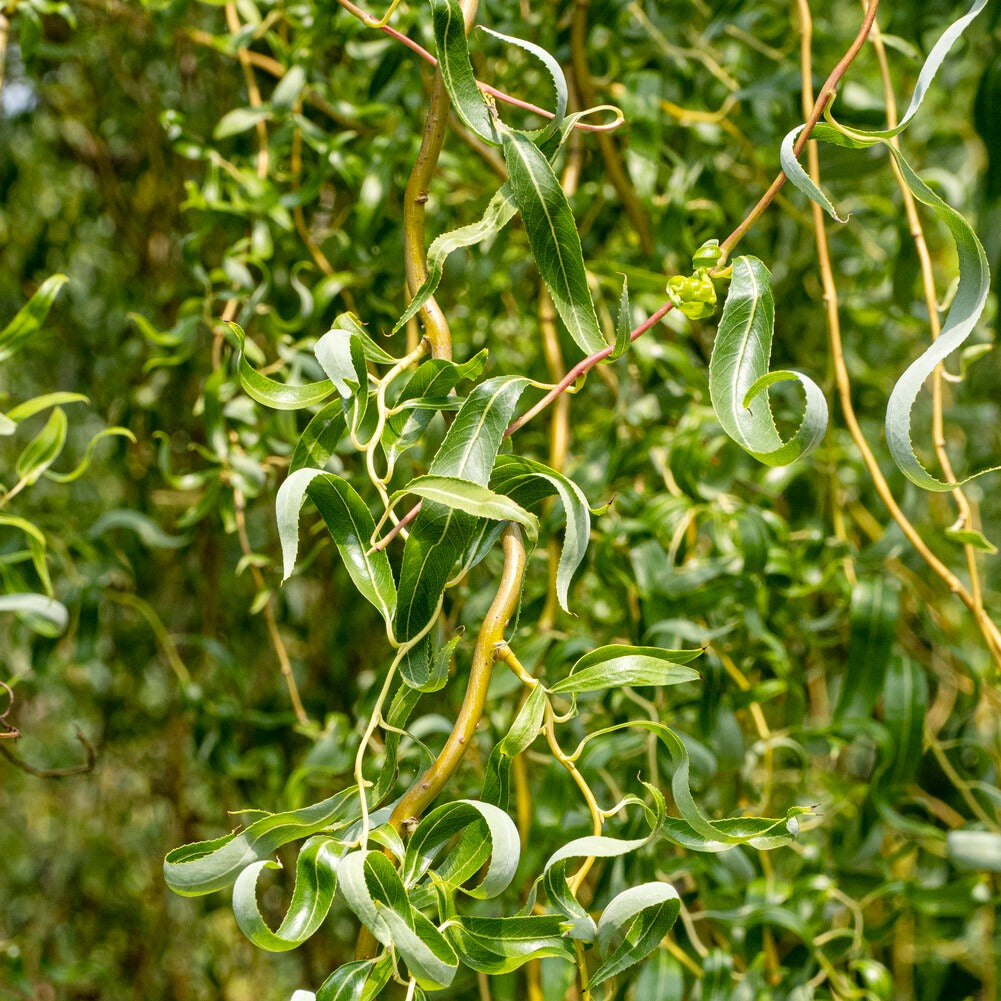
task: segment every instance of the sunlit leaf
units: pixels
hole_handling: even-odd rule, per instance
[[[241,386],[250,398],[263,405],[280,410],[299,410],[322,402],[334,392],[334,385],[329,379],[298,386],[283,384],[262,375],[254,369],[248,360],[244,349],[245,337],[243,330],[236,323],[229,323],[230,327],[236,336],[239,344],[238,369]]]
[[[604,909],[597,925],[597,943],[600,950],[607,950],[614,935],[621,933],[623,939],[589,978],[589,988],[594,988],[646,958],[660,943],[677,918],[680,911],[680,897],[670,883],[652,882],[628,888],[616,896]]]
[[[421,821],[408,842],[406,856],[401,871],[405,884],[411,885],[419,881],[434,864],[441,851],[457,835],[476,825],[476,840],[485,850],[483,859],[478,855],[473,872],[480,870],[485,860],[490,860],[476,887],[461,886],[463,892],[473,897],[486,898],[497,896],[507,888],[516,872],[520,856],[520,843],[517,829],[512,820],[500,809],[487,803],[470,800],[460,800],[437,807]],[[448,858],[453,872],[464,873],[467,866],[456,860],[454,849]],[[468,876],[463,875],[455,885],[463,884]],[[479,831],[484,827],[487,835],[485,842]]]
[[[514,196],[522,216],[534,258],[553,299],[557,311],[575,342],[587,356],[602,350],[608,346],[599,327],[585,272],[580,241],[574,218],[565,194],[547,158],[531,140],[514,132],[505,131],[502,137],[504,155]]]
[[[357,818],[359,811],[357,791],[350,787],[321,802],[296,810],[262,816],[238,834],[230,834],[214,840],[194,843],[173,850],[167,854],[163,867],[165,880],[172,890],[182,896],[198,896],[226,887],[233,883],[245,868],[255,862],[269,860],[277,849],[293,841],[307,838],[322,831],[330,832],[345,827]]]
[[[493,488],[527,506],[555,493],[560,498],[566,519],[566,531],[557,569],[556,592],[561,608],[569,612],[569,589],[575,574],[585,557],[591,530],[590,510],[585,495],[574,481],[540,462],[521,455],[500,455],[497,460],[491,482]]]
[[[36,436],[24,449],[15,464],[15,471],[18,477],[30,484],[36,482],[42,474],[59,456],[66,442],[68,424],[65,412],[57,406],[52,412],[46,424]]]
[[[332,839],[316,836],[306,841],[299,852],[296,864],[296,880],[289,907],[278,929],[274,931],[267,925],[259,909],[256,892],[258,877],[265,868],[281,868],[278,863],[265,860],[255,862],[245,868],[236,879],[233,890],[233,909],[237,924],[250,941],[258,947],[273,952],[288,951],[299,946],[317,931],[330,909],[336,888],[336,867],[342,850]]]
[[[699,679],[699,673],[681,665],[686,664],[702,654],[703,650],[663,650],[659,648],[612,645],[599,648],[577,660],[567,677],[548,688],[552,694],[577,694],[626,685],[648,685],[663,686],[679,684]]]
[[[396,586],[386,553],[382,551],[368,552],[375,525],[370,512],[354,488],[345,480],[333,474],[313,469],[300,469],[290,474],[280,488],[276,500],[276,514],[283,555],[283,581],[288,579],[294,569],[298,548],[298,529],[299,515],[304,498],[308,496],[316,505],[359,592],[376,607],[387,621],[391,619],[396,606]]]
[[[710,398],[718,420],[726,433],[752,456],[770,465],[785,465],[806,454],[819,444],[826,430],[828,414],[826,401],[819,387],[805,375],[791,371],[768,372],[774,326],[774,303],[770,273],[761,261],[753,257],[739,257],[734,260],[731,284],[720,321],[709,365]],[[784,443],[775,426],[766,389],[769,385],[786,380],[798,381],[806,393],[806,405],[800,428]]]
[[[530,540],[534,542],[538,535],[539,526],[538,519],[508,497],[494,492],[487,487],[451,476],[428,476],[417,477],[390,497],[390,506],[405,496],[413,495],[442,506],[462,511],[475,517],[499,521],[512,521],[524,527]]]
[[[24,618],[31,628],[43,635],[50,636],[57,636],[64,632],[68,624],[68,611],[62,603],[39,594],[29,593],[11,593],[9,594],[0,594],[0,612],[13,612]]]

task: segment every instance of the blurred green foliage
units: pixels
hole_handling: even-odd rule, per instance
[[[168,849],[234,829],[240,809],[295,809],[344,787],[389,653],[377,614],[359,602],[329,540],[303,524],[300,568],[283,589],[273,501],[305,417],[260,408],[242,392],[225,315],[246,329],[252,363],[301,382],[322,377],[310,349],[341,311],[357,312],[373,336],[389,331],[403,309],[402,196],[422,132],[431,72],[413,53],[330,3],[87,0],[75,6],[20,0],[2,9],[9,23],[0,96],[0,327],[56,272],[70,278],[36,336],[0,369],[0,412],[47,392],[79,392],[58,470],[72,469],[96,432],[120,425],[136,436],[104,439],[82,477],[66,484],[40,479],[3,507],[43,531],[54,595],[68,611],[68,629],[52,637],[27,618],[0,613],[0,677],[12,690],[0,777],[0,999],[284,999],[353,957],[358,924],[340,900],[320,933],[288,955],[260,953],[238,931],[227,894],[175,899],[160,873]],[[601,642],[708,648],[698,685],[589,697],[587,729],[650,713],[684,734],[698,803],[711,817],[815,807],[792,847],[691,854],[669,846],[596,869],[587,890],[595,902],[640,879],[671,880],[687,908],[673,941],[619,984],[615,998],[900,998],[995,1001],[1000,944],[998,864],[962,836],[1001,831],[1001,687],[974,618],[929,571],[882,506],[836,407],[824,445],[800,465],[764,468],[725,437],[709,404],[707,368],[715,324],[674,314],[573,396],[567,472],[599,506],[570,618],[549,603],[545,545],[531,557],[514,645],[526,667],[568,664]],[[778,1],[520,3],[481,0],[478,21],[544,45],[567,69],[578,103],[618,103],[628,124],[604,143],[577,133],[569,148],[581,171],[572,203],[602,324],[612,338],[622,274],[628,275],[635,323],[664,303],[666,283],[705,241],[729,233],[777,172],[779,140],[801,120],[798,21]],[[824,184],[854,222],[830,231],[855,408],[895,495],[929,547],[966,582],[963,549],[945,534],[957,517],[949,495],[922,495],[894,469],[880,439],[887,393],[928,338],[917,257],[885,158],[823,147]],[[993,263],[1001,254],[998,166],[998,7],[991,6],[949,59],[904,141],[912,164],[980,233]],[[489,347],[488,372],[552,380],[538,331],[539,278],[519,222],[491,242],[450,257],[437,297],[450,321],[457,361]],[[808,371],[835,401],[808,203],[788,188],[740,245],[771,267],[777,296],[775,362]],[[970,351],[962,382],[947,384],[946,435],[958,474],[995,464],[1000,450],[997,351]],[[500,182],[496,159],[452,122],[427,204],[428,237],[475,220]],[[591,828],[568,775],[550,759],[528,754],[533,810],[524,866],[534,874],[558,844]],[[671,771],[649,739],[628,730],[590,746],[580,762],[607,804]],[[957,3],[906,1],[880,12],[900,101]],[[481,34],[470,41],[479,78],[545,105],[549,83],[526,54]],[[487,753],[511,723],[514,679],[497,676],[482,732],[451,788],[452,797],[479,794]],[[867,47],[839,92],[839,119],[868,129],[885,121],[878,67]],[[859,5],[842,0],[813,10],[816,84],[844,53],[861,15]],[[495,552],[448,598],[445,623],[476,635],[500,571]],[[46,590],[21,533],[0,524],[0,577],[4,593]],[[469,643],[448,686],[422,708],[413,732],[437,750],[461,701]],[[992,476],[967,488],[986,539],[1001,540],[1001,498]],[[37,414],[0,442],[4,487],[13,487],[16,458],[48,418]],[[942,299],[956,266],[946,231],[925,217]],[[280,631],[311,726],[297,724],[269,627]],[[429,48],[433,38],[424,4],[403,3],[392,25]],[[998,558],[978,556],[985,609],[1001,615]],[[517,433],[519,453],[547,459],[548,415]],[[260,896],[265,915],[283,914],[287,885],[279,873]],[[566,964],[543,963],[545,1001],[564,997]],[[77,730],[97,752],[93,769],[62,778],[31,774],[87,761]],[[521,973],[490,980],[496,1000],[526,997]],[[995,297],[974,340],[991,348],[998,316]],[[588,77],[574,59],[574,19],[583,17]],[[426,471],[436,439],[407,454],[411,473]],[[263,112],[249,94],[239,52],[249,52]],[[930,406],[915,411],[916,441],[930,443]],[[616,837],[642,837],[633,820],[615,819]],[[268,160],[262,171],[256,123],[265,122]],[[475,997],[468,975],[446,997]],[[561,331],[567,366],[580,355]],[[780,423],[796,404],[779,394]]]

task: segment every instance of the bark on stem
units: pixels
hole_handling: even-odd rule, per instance
[[[404,202],[404,251],[407,286],[411,297],[427,279],[425,223],[425,209],[435,168],[441,151],[447,126],[450,104],[440,69],[436,69],[421,145],[405,191]],[[434,298],[430,297],[420,311],[433,358],[452,359],[452,350],[450,330],[444,313]],[[467,32],[475,15],[478,0],[461,0]]]

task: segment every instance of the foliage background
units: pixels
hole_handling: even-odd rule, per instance
[[[72,412],[70,454],[106,423],[129,427],[138,441],[105,440],[88,475],[66,486],[44,481],[10,506],[46,529],[51,572],[72,624],[58,640],[36,635],[11,615],[1,621],[2,676],[15,688],[16,757],[42,769],[80,760],[77,727],[98,750],[93,771],[59,780],[35,777],[0,759],[0,998],[280,998],[320,980],[353,952],[354,926],[343,909],[298,952],[276,957],[255,951],[236,929],[225,893],[192,902],[169,895],[159,869],[166,849],[231,829],[230,810],[307,803],[349,772],[357,716],[386,656],[371,640],[379,622],[357,604],[330,548],[313,541],[307,570],[272,598],[263,597],[240,546],[240,496],[266,588],[278,588],[273,499],[295,426],[242,398],[218,319],[229,300],[266,357],[302,371],[301,340],[319,336],[337,311],[355,309],[374,331],[388,330],[402,306],[401,199],[421,131],[429,72],[414,56],[330,4],[237,2],[238,36],[218,3],[94,1],[68,6],[23,0],[12,5],[0,115],[0,316],[4,321],[55,271],[70,278],[40,337],[1,370],[2,407],[53,389],[84,391],[93,402]],[[929,574],[882,509],[837,414],[822,450],[786,471],[760,468],[723,437],[708,404],[706,368],[714,326],[673,316],[574,398],[568,469],[594,504],[616,501],[596,525],[586,572],[576,585],[577,619],[550,620],[556,660],[583,652],[588,641],[713,642],[701,685],[658,700],[656,710],[690,737],[703,806],[713,813],[814,803],[819,813],[794,850],[646,860],[684,889],[687,907],[722,914],[698,923],[705,959],[679,926],[677,942],[710,976],[697,978],[663,950],[633,996],[736,997],[728,969],[782,971],[772,990],[784,996],[832,965],[818,992],[870,986],[859,963],[875,959],[893,972],[897,997],[996,997],[998,877],[957,867],[937,837],[911,829],[886,811],[940,830],[969,822],[999,830],[997,677],[968,614]],[[484,2],[479,21],[543,43],[568,67],[578,93],[620,103],[630,124],[611,141],[628,186],[625,205],[594,137],[581,138],[579,189],[572,200],[601,306],[612,317],[623,271],[637,307],[651,312],[702,240],[729,232],[777,171],[779,139],[800,120],[797,26],[787,4],[766,0],[667,4],[598,0],[586,5],[588,82],[572,62],[572,5]],[[893,182],[881,159],[824,149],[825,181],[855,225],[831,230],[856,407],[870,442],[879,443],[886,393],[927,336],[916,261]],[[998,12],[993,6],[955,51],[905,142],[917,166],[973,222],[995,263],[1001,250]],[[441,291],[461,359],[488,345],[492,372],[548,377],[535,316],[540,284],[518,225],[490,246],[451,259]],[[742,244],[772,267],[779,300],[775,361],[811,372],[834,399],[808,209],[798,194],[786,195]],[[880,801],[874,743],[831,722],[842,680],[862,662],[878,674],[896,653],[918,662],[930,686],[922,752],[890,759],[895,781]],[[254,128],[212,139],[224,115],[249,104],[238,46],[303,69],[310,89],[299,171],[289,108],[274,111],[267,180],[257,181]],[[969,471],[997,461],[999,363],[992,350],[950,391],[949,440]],[[427,210],[434,234],[473,219],[498,182],[489,161],[451,130]],[[901,98],[955,3],[900,0],[881,11]],[[846,558],[862,579],[901,595],[887,643],[853,647]],[[892,488],[932,548],[958,569],[960,551],[942,532],[954,519],[948,495],[927,497],[907,485],[877,449]],[[564,813],[567,781],[537,764],[533,851],[540,856],[585,813]],[[857,5],[836,1],[815,9],[815,75],[824,77],[856,31]],[[498,87],[544,101],[547,89],[519,57],[483,37],[478,71]],[[864,52],[840,94],[841,117],[873,128],[883,122],[875,60]],[[271,600],[315,734],[297,728],[261,608]],[[533,559],[520,622],[528,647],[546,602],[545,548]],[[474,631],[498,565],[490,561],[448,611]],[[969,489],[988,539],[1001,539],[1001,496],[990,477]],[[835,940],[820,962],[810,940],[849,919],[861,900],[866,923],[858,941]],[[462,693],[450,685],[421,725],[433,745]],[[778,741],[766,775],[750,703],[759,702]],[[953,262],[945,234],[927,222],[943,296]],[[424,8],[405,4],[393,24],[429,44]],[[999,611],[998,559],[981,561],[986,607]],[[520,449],[546,457],[546,419],[519,433]],[[5,560],[5,591],[31,570]],[[628,709],[617,695],[595,711],[616,719]],[[615,752],[643,768],[644,744]],[[993,342],[995,305],[977,339]],[[256,71],[266,101],[273,78]],[[2,441],[4,469],[18,451]],[[19,548],[3,533],[0,555]]]

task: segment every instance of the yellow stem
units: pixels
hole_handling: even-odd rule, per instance
[[[388,821],[397,831],[416,823],[422,813],[441,791],[460,763],[482,717],[493,666],[497,658],[498,645],[503,642],[505,630],[517,604],[520,595],[526,556],[520,528],[510,523],[503,533],[504,568],[496,594],[481,627],[474,650],[466,694],[452,730],[436,760],[413,784],[400,800]]]

